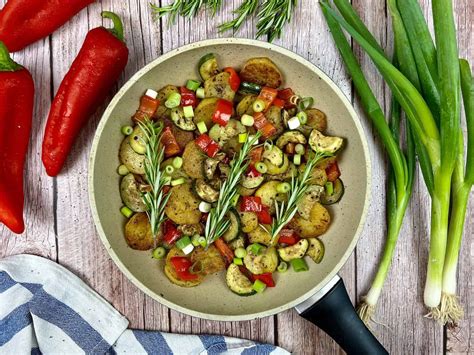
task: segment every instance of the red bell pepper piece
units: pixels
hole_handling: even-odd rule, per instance
[[[220,148],[220,146],[215,141],[211,141],[209,145],[208,145],[206,149],[206,153],[209,157],[213,158],[219,152]]]
[[[265,115],[261,112],[257,113],[254,113],[254,127],[261,132],[261,133],[264,138],[268,138],[275,134],[277,131],[276,127],[270,122],[266,119]]]
[[[253,178],[253,177],[257,177],[261,176],[261,173],[257,171],[254,165],[250,164],[247,171],[247,176]]]
[[[181,100],[180,105],[184,107],[185,106],[192,106],[193,108],[197,107],[198,103],[198,100],[194,92],[190,90],[185,87],[180,87]]]
[[[259,113],[254,113],[253,118],[254,116],[254,127],[258,130],[265,126],[266,123],[268,122],[266,118],[262,112],[257,112]]]
[[[252,274],[251,278],[254,283],[257,280],[259,280],[266,284],[267,287],[275,287],[275,283],[272,276],[272,273],[263,273],[265,274],[261,274],[255,275],[257,274]]]
[[[274,105],[282,109],[283,108],[285,107],[285,101],[279,98],[275,98],[274,102],[273,100],[273,105]]]
[[[93,0],[68,0],[66,4],[63,0],[8,0],[4,6],[0,11],[0,38],[11,52],[16,52],[37,41],[48,36],[64,24],[71,18],[84,8],[95,1]]]
[[[146,119],[151,119],[154,115],[160,104],[160,100],[154,99],[146,95],[143,95],[140,100],[140,105],[138,109],[133,118],[134,121],[139,122],[143,121]]]
[[[108,30],[103,27],[92,29],[87,35],[84,43],[77,57],[62,82],[52,104],[45,131],[42,149],[42,160],[48,175],[56,176],[63,166],[75,140],[81,129],[107,96],[124,69],[128,60],[128,50],[123,40],[123,33],[121,19],[116,15],[109,12],[103,12],[102,16],[112,19],[114,26],[113,30]],[[59,11],[70,6],[61,4],[56,10]]]
[[[264,224],[271,224],[272,222],[272,218],[269,212],[269,208],[267,206],[263,205],[261,205],[261,211],[256,212],[259,223]]]
[[[240,86],[241,81],[239,76],[236,71],[232,68],[231,67],[227,67],[222,70],[230,74],[229,81],[231,88],[234,92],[237,92]]]
[[[195,280],[199,277],[197,276],[199,275],[193,274],[188,270],[192,267],[192,262],[186,257],[182,257],[176,256],[171,258],[170,257],[170,262],[176,272],[177,275],[179,279],[186,281]]]
[[[222,238],[218,238],[214,243],[216,247],[225,261],[226,265],[230,265],[233,261],[234,255],[234,253],[227,244]]]
[[[275,126],[272,123],[268,122],[259,130],[264,138],[268,138],[276,134],[277,130]]]
[[[335,161],[331,163],[326,167],[326,173],[328,181],[333,182],[337,180],[340,177],[341,173],[338,166],[337,161]]]
[[[287,89],[283,89],[278,92],[278,98],[283,100],[285,103],[284,108],[286,109],[290,109],[295,107],[296,106],[289,101],[292,96],[294,96],[294,93],[292,89],[290,88],[285,88]]]
[[[278,90],[268,87],[263,87],[260,92],[258,99],[262,100],[265,104],[265,110],[263,111],[267,111],[270,107],[274,101],[278,94]]]
[[[166,158],[179,154],[181,151],[181,149],[170,127],[165,127],[162,133],[161,142],[163,144],[165,149],[164,153]]]
[[[233,106],[232,102],[229,101],[224,99],[219,99],[217,103],[216,109],[214,113],[212,118],[213,122],[218,124],[222,126],[226,126],[232,115],[233,111]]]
[[[260,147],[256,147],[252,149],[249,153],[249,158],[252,165],[253,163],[253,165],[258,162],[261,161],[264,148],[261,145]]]
[[[302,238],[299,238],[295,231],[291,229],[283,229],[280,233],[278,242],[282,244],[285,244],[290,246],[295,244]]]
[[[202,134],[197,138],[195,140],[195,144],[205,153],[210,157],[212,158],[213,157],[217,154],[220,149],[219,145],[214,141],[207,135],[206,134]]]
[[[182,234],[170,220],[166,220],[164,224],[163,229],[164,234],[163,237],[163,244],[168,248],[172,246],[182,235]]]
[[[241,212],[258,212],[262,211],[261,197],[251,196],[242,196],[240,207]]]
[[[24,231],[23,211],[24,201],[23,178],[25,158],[27,153],[32,121],[34,97],[34,83],[29,71],[16,63],[11,59],[5,45],[0,41],[0,150],[2,158],[0,162],[0,222],[4,223],[12,232],[19,234]]]

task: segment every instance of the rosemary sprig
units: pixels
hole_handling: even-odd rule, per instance
[[[153,237],[156,238],[159,232],[161,223],[165,220],[165,214],[164,210],[171,193],[165,194],[163,190],[166,183],[166,179],[160,169],[164,156],[164,147],[160,147],[160,143],[163,126],[148,119],[143,122],[137,122],[143,133],[146,146],[145,161],[145,176],[152,190],[143,193],[142,197],[147,209],[147,213],[150,223]]]
[[[229,30],[233,30],[234,32],[238,31],[246,19],[253,15],[257,9],[259,4],[259,0],[244,0],[242,4],[235,10],[232,12],[237,16],[233,20],[229,21],[218,26],[219,32],[224,32]]]
[[[264,36],[268,36],[268,41],[271,42],[275,39],[280,37],[284,26],[291,21],[292,16],[297,4],[297,0],[265,0],[261,6],[261,8],[257,15],[258,20],[257,25],[257,32],[256,37],[259,38]]]
[[[247,169],[249,164],[248,155],[251,149],[260,136],[260,132],[256,132],[258,133],[250,139],[247,139],[240,151],[237,157],[232,160],[230,164],[230,171],[220,190],[219,197],[216,206],[212,208],[208,216],[205,229],[205,235],[207,246],[211,244],[223,235],[230,226],[230,222],[226,216],[232,206],[232,202],[238,193],[236,188],[242,176]]]
[[[151,5],[153,18],[157,20],[164,16],[169,15],[169,22],[170,24],[174,23],[177,15],[188,17],[192,17],[196,16],[201,8],[205,6],[212,10],[213,17],[222,6],[222,0],[174,0],[174,2],[168,5],[162,7],[152,4]]]
[[[271,237],[271,245],[274,245],[278,239],[278,235],[281,231],[293,218],[297,212],[297,207],[299,202],[307,190],[313,169],[320,160],[328,156],[328,153],[316,152],[306,164],[304,172],[297,177],[292,176],[288,201],[279,203],[275,201],[276,214],[272,224],[270,233]]]

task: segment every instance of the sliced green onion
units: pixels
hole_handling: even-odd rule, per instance
[[[195,234],[191,239],[191,243],[196,247],[200,246],[199,240],[201,236],[199,234]]]
[[[165,103],[165,105],[166,107],[171,109],[179,106],[181,101],[181,96],[179,93],[173,92],[168,97]]]
[[[247,254],[247,252],[245,248],[241,247],[235,249],[234,253],[237,258],[242,258],[240,259],[244,258]]]
[[[157,248],[153,250],[152,255],[153,258],[159,260],[163,258],[166,254],[166,251],[164,247],[157,247]]]
[[[238,138],[238,142],[241,143],[245,143],[247,140],[248,134],[246,133],[242,133],[240,134],[239,134]]]
[[[177,179],[171,181],[171,186],[177,186],[185,183],[185,179],[184,178],[181,178]]]
[[[307,122],[307,115],[304,111],[300,111],[296,116],[299,120],[301,124],[301,125],[305,125]]]
[[[288,269],[288,265],[285,261],[281,261],[278,266],[277,269],[277,271],[281,273],[285,273]]]
[[[251,127],[253,126],[255,122],[254,117],[250,116],[252,115],[244,114],[241,118],[241,122],[244,126]]]
[[[172,166],[176,169],[180,169],[182,167],[183,163],[183,159],[180,157],[175,157],[172,162]]]
[[[118,167],[117,171],[119,175],[124,176],[128,174],[129,173],[129,169],[123,164]]]
[[[192,91],[196,91],[200,86],[201,83],[195,80],[188,80],[186,84],[186,88]]]
[[[243,262],[241,258],[235,258],[234,257],[233,262],[235,265],[239,265],[239,266],[243,265]]]
[[[293,158],[293,161],[294,165],[300,165],[301,163],[301,155],[299,154],[295,154]]]
[[[314,103],[314,99],[311,97],[304,97],[306,98],[302,98],[298,103],[298,108],[301,110],[299,111],[303,111],[307,109],[312,107]]]
[[[325,188],[326,194],[331,195],[333,195],[334,191],[334,187],[333,182],[328,181],[327,183],[326,181]]]
[[[194,110],[192,106],[184,106],[183,109],[183,113],[185,118],[193,118],[194,116]]]
[[[176,247],[182,250],[188,246],[188,245],[192,244],[191,240],[189,236],[185,236],[176,241]]]
[[[282,182],[277,185],[277,192],[282,193],[286,193],[290,191],[291,187],[291,185],[287,182]]]
[[[255,164],[255,168],[259,173],[264,174],[267,172],[268,168],[266,164],[262,162],[258,162]]]
[[[199,241],[199,243],[202,247],[206,247],[207,246],[207,242],[205,237],[201,236],[198,241]]]
[[[291,265],[295,272],[299,272],[308,271],[309,269],[307,264],[305,260],[301,258],[302,259],[297,258],[299,259],[293,259],[290,261]]]
[[[123,206],[120,210],[120,211],[126,218],[130,218],[134,213],[131,209],[126,206]]]
[[[250,244],[247,248],[247,252],[252,253],[254,255],[258,255],[260,254],[262,249],[263,249],[263,246],[257,243],[252,243],[254,244]]]
[[[301,126],[301,125],[300,121],[298,117],[295,116],[291,118],[287,121],[288,128],[291,130],[294,130]]]
[[[256,280],[253,285],[252,288],[258,293],[262,293],[266,288],[267,287],[265,283],[260,280]]]
[[[206,125],[204,121],[201,121],[197,123],[197,127],[200,133],[203,134],[207,132],[208,130]]]
[[[295,146],[295,150],[296,154],[303,155],[305,154],[305,148],[303,144],[298,144]]]
[[[196,90],[196,94],[197,98],[202,99],[206,98],[205,97],[205,89],[201,87]]]
[[[231,204],[234,206],[236,206],[238,202],[240,196],[241,195],[237,194],[235,195],[234,195],[231,201]]]
[[[169,175],[173,174],[174,170],[175,170],[173,166],[171,165],[167,165],[165,168],[165,173]]]
[[[163,176],[164,184],[165,185],[170,185],[172,180],[171,176]]]
[[[211,211],[212,206],[211,204],[205,201],[201,201],[198,208],[199,208],[199,211],[203,213],[207,213]]]
[[[132,134],[133,132],[133,127],[128,125],[124,125],[126,126],[122,126],[121,131],[123,135],[128,136]]]
[[[256,99],[258,100],[255,100],[252,107],[254,111],[258,113],[263,111],[265,109],[265,105],[266,106],[264,101],[260,99]]]

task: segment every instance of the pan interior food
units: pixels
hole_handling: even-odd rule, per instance
[[[369,171],[367,150],[357,118],[347,99],[325,75],[312,65],[288,51],[255,41],[226,39],[202,42],[168,53],[140,71],[121,90],[113,100],[102,118],[92,150],[90,172],[90,192],[92,209],[99,233],[109,253],[124,273],[144,291],[166,305],[189,314],[211,319],[246,319],[273,314],[295,305],[323,286],[341,267],[354,247],[364,219],[368,192]],[[217,272],[191,280],[180,280],[170,265],[151,258],[151,253],[142,251],[153,247],[147,228],[142,227],[146,220],[133,180],[134,175],[121,178],[116,172],[119,165],[124,163],[130,172],[137,175],[143,174],[143,161],[132,156],[133,144],[121,134],[121,127],[130,124],[130,117],[134,116],[141,96],[148,88],[164,88],[157,92],[163,101],[177,88],[169,84],[177,83],[181,85],[191,78],[195,78],[198,70],[203,78],[205,97],[195,109],[193,124],[203,121],[210,130],[213,126],[208,113],[215,109],[216,97],[236,101],[235,111],[239,116],[249,112],[256,96],[251,93],[235,99],[235,92],[225,85],[230,79],[211,65],[204,69],[195,64],[208,53],[218,53],[219,67],[232,67],[241,72],[241,79],[263,86],[276,88],[291,87],[294,92],[315,98],[316,111],[307,111],[307,116],[316,127],[310,127],[325,135],[343,137],[346,145],[337,160],[344,177],[345,193],[343,199],[327,197],[306,212],[307,216],[292,221],[292,228],[304,237],[301,248],[312,251],[309,256],[320,263],[309,263],[309,271],[296,273],[291,269],[286,273],[273,273],[277,285],[251,297],[242,297],[229,291],[226,284],[242,276],[231,266],[227,272]],[[203,168],[195,161],[207,159],[203,153],[193,148],[193,133],[180,136],[179,142],[183,149],[183,169],[186,182],[176,186],[176,196],[194,197],[197,204],[206,199],[211,203],[215,196],[206,186],[199,186],[201,195],[196,198],[196,181],[206,182]],[[168,209],[167,214],[176,224],[199,224],[202,212],[192,208],[181,211],[178,203]],[[265,246],[265,240],[258,240],[258,229],[263,228],[236,208],[236,213],[247,239],[253,232],[255,240]],[[282,182],[266,178],[253,187],[252,195],[266,200],[271,199],[270,193]],[[127,225],[119,211],[123,203],[136,212]],[[299,137],[284,137],[285,131],[279,130],[275,141],[295,140]],[[320,258],[320,246],[314,237],[322,236],[325,251],[324,258]],[[164,118],[171,118],[171,114],[165,106],[156,112]],[[292,252],[288,250],[279,252],[281,259],[292,259]],[[166,259],[180,255],[181,251],[172,248]],[[183,120],[180,129],[184,132],[193,130]],[[324,173],[315,177],[315,185],[323,183]],[[212,272],[226,268],[217,262]],[[293,160],[294,152],[279,157]],[[308,140],[308,132],[301,130],[302,136]],[[323,112],[328,121],[318,119]],[[119,196],[118,185],[126,193]],[[229,235],[229,244],[236,239]],[[182,287],[200,285],[186,290]],[[275,168],[283,165],[275,161]],[[223,136],[215,135],[216,140]],[[201,257],[197,252],[194,258]]]

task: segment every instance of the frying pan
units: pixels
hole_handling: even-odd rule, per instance
[[[337,275],[355,247],[364,224],[369,204],[371,174],[369,154],[362,127],[354,110],[339,88],[317,67],[292,52],[268,43],[245,39],[215,39],[194,43],[168,52],[140,70],[125,84],[112,100],[100,121],[92,147],[89,169],[89,194],[93,216],[100,238],[111,257],[123,273],[138,287],[157,301],[177,311],[196,317],[221,321],[234,321],[254,319],[269,316],[293,307],[305,318],[319,326],[338,342],[347,353],[385,353],[385,350],[357,317],[343,284]],[[284,87],[291,87],[299,94],[315,97],[315,106],[325,112],[328,117],[329,133],[344,137],[346,142],[340,161],[346,192],[340,203],[330,206],[332,221],[331,227],[322,238],[326,248],[325,256],[321,264],[310,263],[309,272],[276,274],[277,287],[267,289],[264,293],[249,297],[241,297],[232,293],[226,286],[224,273],[209,276],[199,287],[184,289],[169,282],[159,266],[159,262],[151,258],[149,253],[132,250],[126,244],[123,233],[124,220],[119,211],[122,204],[119,193],[119,177],[116,172],[119,163],[118,152],[122,138],[120,127],[129,123],[138,105],[139,99],[146,89],[163,87],[167,84],[184,84],[188,78],[197,78],[197,64],[200,58],[210,52],[216,53],[221,66],[240,66],[248,59],[254,57],[270,57],[284,74]]]

